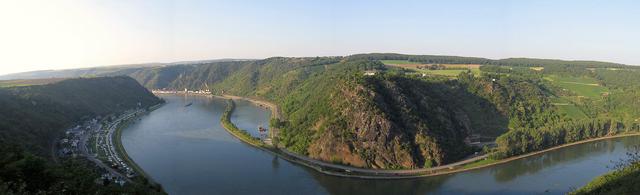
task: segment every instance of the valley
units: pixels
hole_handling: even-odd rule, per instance
[[[24,0],[0,2],[0,162],[0,195],[245,195],[431,195],[488,194],[619,195],[640,195],[640,21],[640,1],[599,1],[595,0],[530,1],[497,0],[487,1],[301,1],[219,0],[209,1],[145,0],[127,1]]]
[[[284,159],[302,164],[325,174],[347,177],[387,179],[420,177],[448,174],[509,164],[516,159],[527,158],[537,152],[585,141],[636,134],[640,131],[639,118],[633,99],[639,85],[620,84],[635,80],[636,67],[602,62],[545,60],[541,59],[510,59],[496,60],[463,57],[389,54],[359,54],[345,57],[271,58],[260,60],[231,61],[163,66],[139,67],[105,71],[93,70],[91,76],[130,76],[143,86],[158,93],[191,94],[253,100],[267,106],[274,117],[259,126],[269,129],[268,133],[257,137],[232,123],[229,118],[233,112],[229,111],[219,117],[226,128],[238,138],[256,147],[263,148]],[[228,100],[230,106],[238,100]]]

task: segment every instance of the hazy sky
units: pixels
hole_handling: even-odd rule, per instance
[[[474,0],[464,1],[348,1],[259,0],[199,1],[122,0],[98,1],[80,0],[76,1],[56,0],[31,1],[27,0],[0,0],[0,74],[32,70],[73,68],[113,64],[230,58],[263,58],[273,56],[312,56],[343,55],[374,52],[392,52],[412,54],[434,54],[472,56],[492,58],[524,57],[601,60],[640,65],[640,4],[635,1],[563,1],[559,0],[503,1]]]

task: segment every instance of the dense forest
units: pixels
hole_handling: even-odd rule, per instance
[[[94,182],[99,176],[98,171],[87,161],[80,159],[62,159],[57,164],[51,161],[51,147],[54,141],[65,129],[85,120],[100,116],[115,114],[138,107],[147,107],[157,104],[161,101],[131,78],[122,76],[115,77],[68,79],[48,84],[0,88],[0,152],[1,156],[0,165],[0,194],[91,194],[130,193],[141,194],[149,192],[146,187],[140,184],[133,184],[123,188],[111,185],[102,187]]]

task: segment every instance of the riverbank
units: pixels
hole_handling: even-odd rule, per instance
[[[446,165],[436,167],[419,169],[397,170],[383,170],[360,168],[328,163],[297,154],[277,147],[264,147],[264,144],[254,144],[246,142],[244,139],[235,134],[225,127],[226,130],[234,136],[246,143],[257,148],[267,151],[288,161],[308,167],[322,173],[335,176],[368,179],[403,179],[425,177],[450,174],[474,170],[489,167],[540,154],[566,147],[596,141],[631,136],[640,136],[640,132],[614,135],[584,140],[553,147],[543,150],[498,160],[488,159],[488,154],[467,159]],[[264,105],[272,109],[272,112],[278,112],[276,104],[268,102],[244,97],[226,96],[214,96],[228,100],[241,99]],[[271,116],[281,117],[279,113]]]
[[[121,138],[123,129],[127,128],[132,122],[144,115],[148,114],[164,105],[164,102],[159,104],[155,105],[148,108],[143,112],[137,113],[133,116],[129,118],[125,119],[119,123],[115,130],[113,139],[115,148],[117,154],[122,157],[126,164],[134,170],[134,172],[138,173],[143,183],[148,183],[153,186],[163,191],[161,185],[155,182],[138,164],[133,161],[124,148]]]
[[[216,96],[218,95],[213,95],[213,97],[236,100],[243,100],[251,102],[260,106],[263,106],[270,109],[272,113],[272,118],[278,119],[282,119],[282,115],[280,111],[278,106],[275,104],[267,101],[250,98],[237,96],[228,95]]]
[[[253,137],[248,133],[244,130],[239,129],[235,124],[231,122],[231,115],[232,113],[235,109],[235,104],[232,99],[227,99],[226,101],[227,105],[223,114],[220,121],[222,126],[226,130],[234,136],[242,141],[247,143],[255,147],[264,147],[264,143],[260,141],[260,140]]]
[[[267,101],[250,98],[228,95],[224,95],[220,96],[212,95],[213,97],[218,98],[234,100],[241,100],[248,101],[262,107],[268,108],[271,112],[271,119],[280,120],[283,118],[278,106],[275,104]],[[276,128],[270,125],[269,126],[269,136],[270,140],[267,144],[272,146],[278,148],[277,135],[279,133],[279,129]]]
[[[632,133],[626,133],[607,136],[589,139],[570,143],[565,144],[538,151],[511,157],[505,159],[499,160],[495,162],[480,166],[471,168],[469,170],[482,168],[495,165],[506,163],[515,160],[537,155],[567,147],[586,143],[597,141],[617,138],[635,136],[640,136],[640,132],[636,132]],[[462,170],[465,171],[467,170]]]

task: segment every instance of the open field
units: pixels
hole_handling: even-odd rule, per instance
[[[47,79],[41,79],[21,80],[0,80],[0,88],[3,87],[9,87],[24,86],[37,85],[41,85],[53,83],[58,82],[62,80],[66,80],[63,78],[49,78]]]
[[[420,73],[424,73],[429,74],[446,76],[455,77],[460,73],[470,69],[474,74],[479,75],[480,73],[479,67],[482,65],[476,64],[437,64],[449,68],[453,68],[451,69],[439,70],[435,70],[421,69],[418,67],[430,66],[435,64],[420,64],[415,62],[411,62],[406,60],[381,60],[382,63],[389,66],[404,68],[410,69]],[[454,68],[460,68],[458,69],[452,69]]]
[[[585,97],[588,98],[592,98],[596,99],[600,97],[605,93],[608,93],[608,89],[605,87],[599,85],[596,79],[587,77],[576,77],[566,76],[551,75],[543,77],[544,79],[551,82],[552,84],[575,93],[578,96],[572,96],[551,98],[552,103],[555,105],[559,113],[564,114],[568,117],[578,119],[585,118],[589,117],[573,103]]]
[[[405,68],[416,68],[426,66],[436,65],[434,64],[425,64],[403,60],[381,60],[382,63],[386,65]],[[482,65],[476,64],[437,64],[443,66],[447,68],[458,68],[473,69],[477,69]]]
[[[551,98],[552,104],[555,105],[558,110],[559,114],[566,114],[566,116],[572,118],[576,119],[587,118],[587,115],[583,112],[574,104],[568,100],[562,97],[558,97],[554,98]]]
[[[601,97],[601,95],[608,92],[607,88],[599,85],[596,79],[587,77],[578,77],[564,76],[550,75],[543,78],[548,81],[549,81],[553,84],[560,87],[571,91],[575,93],[579,96],[582,96],[590,98],[596,98]]]

